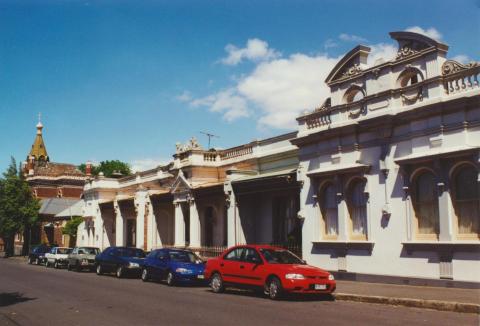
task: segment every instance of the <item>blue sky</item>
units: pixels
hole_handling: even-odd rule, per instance
[[[109,1],[0,1],[0,169],[5,170],[12,154],[18,161],[24,160],[34,139],[38,112],[42,113],[46,146],[52,161],[78,164],[90,160],[96,162],[108,159],[124,160],[141,169],[169,160],[174,152],[176,142],[184,142],[194,135],[206,147],[207,139],[198,131],[208,131],[220,136],[212,145],[224,148],[294,130],[296,126],[295,116],[323,101],[327,93],[323,80],[338,58],[359,43],[371,46],[374,57],[391,56],[396,49],[387,32],[416,27],[450,45],[449,57],[464,61],[478,60],[480,25],[479,1],[406,1]]]

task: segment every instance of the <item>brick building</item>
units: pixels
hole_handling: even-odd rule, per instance
[[[85,176],[75,165],[62,163],[51,162],[43,138],[43,126],[40,121],[36,127],[37,131],[36,136],[27,159],[23,164],[23,171],[27,181],[32,190],[34,196],[41,200],[40,216],[39,223],[32,229],[31,236],[31,244],[45,243],[63,245],[69,245],[68,241],[62,233],[62,229],[66,222],[73,216],[82,214],[76,209],[69,209],[69,207],[76,208],[81,198],[85,181]],[[23,243],[23,238],[20,234],[16,239],[16,247]],[[72,212],[68,217],[61,213],[66,211]]]

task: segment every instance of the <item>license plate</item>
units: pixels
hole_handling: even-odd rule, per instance
[[[200,279],[204,279],[204,275],[197,275],[197,278]]]
[[[326,289],[326,285],[324,284],[315,284],[314,287],[315,290],[324,290]]]

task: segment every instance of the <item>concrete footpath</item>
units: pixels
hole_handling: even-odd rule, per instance
[[[373,303],[396,305],[439,310],[480,314],[480,289],[466,289],[435,287],[422,286],[400,285],[337,280],[337,288],[335,294],[336,300],[342,300]]]

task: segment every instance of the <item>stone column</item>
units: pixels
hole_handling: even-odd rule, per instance
[[[190,208],[189,206],[190,212],[190,242],[189,246],[193,248],[197,248],[201,247],[201,227],[200,218],[196,203],[194,198],[193,198],[189,200]]]
[[[144,249],[144,240],[147,235],[145,232],[145,211],[146,199],[148,196],[148,191],[141,189],[136,192],[134,201],[136,216],[136,247]]]
[[[156,234],[154,233],[155,227],[155,219],[153,209],[153,205],[148,197],[146,206],[147,214],[146,220],[147,226],[147,235],[148,233],[147,242],[147,250],[152,250],[155,245]]]
[[[448,168],[442,164],[443,162],[436,160],[434,163],[434,167],[437,174],[437,186],[438,196],[439,228],[439,241],[451,241],[453,238],[453,232],[452,219],[450,215],[451,210],[451,206],[449,188],[449,183]]]
[[[185,223],[182,208],[180,202],[176,201],[175,203],[174,201],[175,209],[175,227],[174,225],[175,233],[175,240],[174,238],[175,244],[173,245],[182,247],[185,246]]]
[[[94,223],[95,227],[95,232],[94,245],[102,250],[104,249],[104,221],[101,212],[100,207],[97,206],[96,210],[96,214]],[[97,237],[98,235],[98,239],[97,241]]]
[[[346,201],[346,195],[342,186],[342,181],[340,177],[336,176],[335,181],[337,192],[336,194],[338,206],[338,241],[344,241],[348,240],[349,228],[349,220],[348,222],[349,216],[348,209]]]
[[[312,248],[312,241],[320,239],[320,235],[319,220],[317,214],[317,189],[316,182],[309,177],[304,173],[305,169],[300,163],[297,173],[297,179],[302,185],[300,191],[300,201],[298,217],[303,220],[302,235],[302,250],[304,259],[310,259]]]
[[[228,192],[227,206],[228,204],[227,213],[227,245],[230,247],[239,244],[244,239],[242,226],[240,222],[240,218],[237,199],[235,194],[232,190]]]
[[[438,203],[439,205],[439,241],[451,241],[453,238],[453,234],[452,219],[450,215],[451,209],[451,205],[449,191],[445,188],[449,186],[442,183],[438,184],[439,199]]]
[[[125,234],[124,227],[124,219],[122,215],[121,210],[117,201],[115,199],[114,203],[114,207],[115,215],[116,222],[115,220],[116,226],[115,245],[118,246],[124,246],[125,244],[125,237],[124,232]]]

